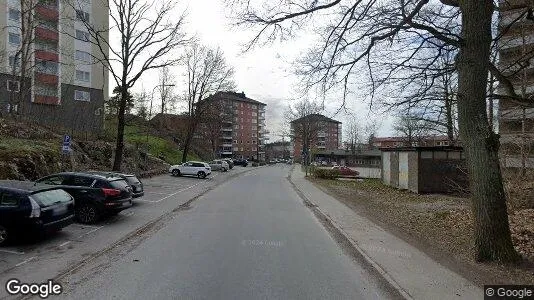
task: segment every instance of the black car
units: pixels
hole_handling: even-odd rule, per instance
[[[234,161],[232,159],[226,158],[221,159],[225,161],[228,163],[229,167],[229,169],[233,169],[234,165]]]
[[[87,173],[96,174],[98,174],[106,176],[111,176],[120,177],[124,179],[130,186],[132,189],[132,196],[133,198],[137,198],[143,196],[144,196],[144,190],[143,183],[133,174],[128,174],[112,172],[98,171],[91,171]]]
[[[61,188],[55,186],[45,185],[36,185],[32,182],[26,181],[16,181],[2,180],[0,183],[0,245],[18,233],[23,234],[40,234],[57,231],[73,223],[75,210],[73,197]]]
[[[57,186],[63,188],[72,193],[76,203],[76,213],[77,219],[84,223],[93,223],[97,221],[104,215],[113,215],[132,206],[132,189],[124,179],[118,176],[76,172],[65,172],[48,176],[37,180],[37,183],[43,183]],[[95,197],[85,197],[79,194],[89,194]],[[96,189],[102,197],[97,197]],[[84,189],[77,188],[82,186]]]
[[[248,161],[245,159],[236,159],[232,162],[234,162],[234,165],[238,165],[240,166],[247,167],[248,165]]]

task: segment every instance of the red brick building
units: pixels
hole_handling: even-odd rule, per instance
[[[310,152],[316,150],[321,151],[336,150],[342,147],[342,123],[320,114],[311,114],[295,120],[291,121],[291,145],[293,158],[299,160],[303,152],[304,139],[309,139],[310,149],[308,149]]]
[[[218,130],[211,128],[212,133],[218,137],[216,146],[217,150],[217,156],[222,157],[244,158],[252,160],[265,160],[265,141],[268,140],[267,136],[268,132],[265,126],[265,110],[266,104],[246,97],[245,93],[227,92],[218,92],[205,99],[205,101],[212,101],[214,105],[211,107],[221,107],[219,114],[222,116]]]

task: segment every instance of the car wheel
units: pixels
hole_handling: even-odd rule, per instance
[[[81,223],[88,224],[95,223],[99,218],[99,213],[97,209],[94,205],[90,204],[84,204],[77,208],[75,213],[77,220]]]
[[[175,168],[172,172],[172,175],[175,176],[181,176],[181,174],[180,170],[176,169]]]
[[[5,227],[0,225],[0,245],[4,244],[7,241],[8,237],[8,231]]]
[[[198,171],[197,177],[202,179],[206,178],[206,173],[202,171],[200,171],[199,173]]]

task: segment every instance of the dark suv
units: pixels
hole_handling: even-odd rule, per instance
[[[233,160],[234,164],[234,165],[238,165],[240,166],[247,167],[248,163],[249,162],[245,159],[235,159]]]
[[[112,172],[100,171],[91,171],[87,173],[96,174],[97,174],[105,176],[110,176],[119,177],[123,179],[129,184],[132,189],[133,194],[132,195],[133,198],[137,198],[143,196],[144,196],[144,187],[142,182],[133,174],[128,174]]]
[[[36,181],[42,183],[59,186],[69,192],[75,198],[77,219],[84,223],[93,223],[97,221],[104,215],[111,215],[118,214],[119,212],[132,206],[132,189],[124,179],[118,176],[87,173],[65,172],[47,176]],[[89,194],[94,195],[91,197],[84,197],[83,194]],[[98,193],[102,197],[96,197]],[[83,186],[83,189],[78,188]]]
[[[71,224],[74,218],[74,201],[72,196],[62,189],[54,186],[44,185],[36,185],[32,182],[24,181],[18,181],[0,180],[0,244],[5,242],[17,233],[24,234],[40,234],[59,230]]]

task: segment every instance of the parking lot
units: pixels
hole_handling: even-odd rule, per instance
[[[150,223],[175,210],[188,201],[210,189],[240,174],[255,169],[251,167],[244,168],[237,166],[227,172],[215,172],[209,177],[205,179],[200,179],[193,177],[173,177],[169,175],[164,175],[143,179],[145,196],[134,200],[134,206],[113,217],[106,218],[95,224],[88,225],[75,223],[65,228],[56,234],[51,235],[41,240],[22,240],[0,247],[0,281],[4,283],[10,278],[18,278],[27,282],[37,282],[56,277],[76,267],[79,263],[96,255]],[[0,297],[8,296],[3,288]]]

